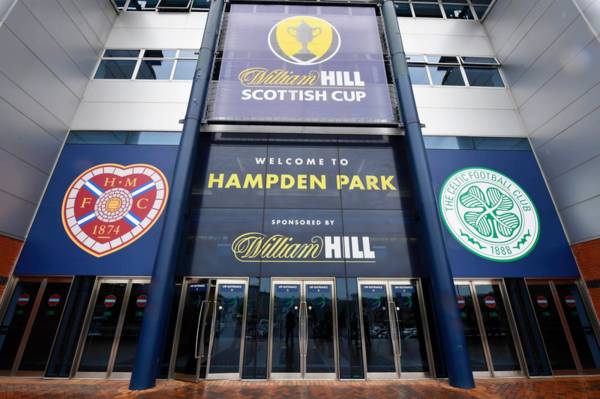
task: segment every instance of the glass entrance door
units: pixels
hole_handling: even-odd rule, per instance
[[[519,353],[518,337],[507,300],[500,281],[483,281],[456,281],[457,303],[462,320],[473,371],[480,375],[503,376],[522,375],[522,358]]]
[[[271,310],[271,343],[270,347],[271,359],[270,377],[276,379],[335,379],[337,375],[337,352],[334,284],[333,280],[317,280],[313,281],[293,280],[274,280],[272,285]]]
[[[549,281],[527,281],[528,288],[548,358],[554,374],[577,374],[598,372],[600,368],[600,348],[578,288],[574,282],[568,281],[553,282]]]
[[[200,379],[240,379],[247,300],[247,281],[240,279],[213,279],[187,278],[184,283],[176,327],[176,337],[173,350],[174,356],[173,369],[175,378],[193,381]]]
[[[71,283],[71,279],[30,279],[24,278],[17,281],[12,292],[11,298],[3,312],[2,322],[0,326],[0,372],[4,375],[35,376],[43,376],[57,330],[59,326]]]
[[[132,369],[137,343],[147,299],[148,282],[143,280],[98,279],[88,309],[84,331],[80,340],[76,377],[81,378],[116,378],[123,379],[128,378]]]
[[[365,370],[365,374],[368,379],[384,379],[402,377],[422,377],[429,374],[431,359],[431,351],[424,307],[421,299],[422,293],[418,280],[359,280],[359,297]]]

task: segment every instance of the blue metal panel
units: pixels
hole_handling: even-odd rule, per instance
[[[96,257],[79,248],[68,236],[61,219],[61,210],[63,199],[72,182],[84,171],[98,164],[113,163],[124,165],[143,163],[152,165],[159,169],[170,179],[177,150],[174,146],[99,145],[65,145],[26,241],[15,271],[15,275],[70,275],[125,276],[147,276],[151,274],[162,227],[163,217],[134,243],[106,256]]]
[[[548,190],[532,151],[460,150],[428,150],[434,186],[437,196],[447,177],[459,170],[472,167],[482,167],[497,171],[510,178],[526,192],[534,204],[540,221],[540,235],[536,246],[524,258],[510,262],[497,262],[488,260],[472,253],[464,247],[446,230],[444,234],[452,271],[455,277],[502,277],[579,278],[579,273]]]

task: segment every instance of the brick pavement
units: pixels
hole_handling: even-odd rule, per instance
[[[441,398],[458,399],[477,398],[560,399],[564,398],[585,399],[600,398],[600,377],[590,377],[539,379],[477,379],[477,387],[472,390],[462,390],[450,387],[445,381],[426,380],[416,381],[342,381],[338,382],[304,381],[281,382],[219,381],[188,383],[173,380],[159,382],[156,388],[145,391],[127,391],[128,381],[81,380],[48,380],[2,377],[0,381],[0,399],[17,398],[108,398],[136,398],[143,399],[166,398],[239,399],[307,399],[311,398],[326,399],[388,399],[416,398],[434,399]]]

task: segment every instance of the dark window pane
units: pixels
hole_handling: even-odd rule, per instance
[[[441,10],[438,4],[425,4],[413,3],[413,7],[416,18],[417,17],[443,18]]]
[[[95,75],[95,79],[131,79],[137,61],[133,60],[102,60]]]
[[[158,5],[159,8],[180,8],[184,9],[189,7],[190,3],[190,0],[161,0],[159,4]]]
[[[492,1],[493,0],[472,0],[472,3],[475,4],[480,4],[488,6]]]
[[[401,17],[412,17],[412,12],[409,4],[405,3],[395,3],[396,16]]]
[[[69,135],[67,141],[68,144],[126,144],[127,133],[123,132],[100,131],[100,132],[85,131],[79,132],[72,131]]]
[[[177,132],[130,132],[127,140],[127,144],[152,145],[178,145],[181,137],[181,133]]]
[[[488,8],[488,6],[479,6],[475,5],[473,6],[476,14],[479,19],[483,18]]]
[[[106,49],[103,57],[107,58],[110,57],[122,57],[137,58],[139,54],[140,50],[124,50]]]
[[[498,70],[496,68],[474,67],[465,67],[465,71],[469,82],[471,86],[490,87],[504,87],[503,83]]]
[[[451,56],[444,56],[430,55],[426,55],[427,59],[430,63],[439,64],[458,64],[458,60],[457,57]]]
[[[429,80],[425,66],[409,66],[409,72],[412,85],[429,85]]]
[[[145,60],[141,62],[141,63],[136,79],[163,80],[170,79],[171,71],[174,63],[173,61],[151,60]]]
[[[138,0],[138,4],[145,9],[151,9],[155,8],[158,3],[158,0]]]
[[[527,139],[515,138],[472,138],[475,144],[475,148],[481,150],[520,150],[531,151],[531,148]]]
[[[464,81],[461,74],[460,67],[456,66],[452,67],[440,66],[429,66],[429,70],[431,74],[432,84],[435,85],[460,86],[464,86]]]
[[[174,58],[176,53],[176,50],[145,50],[143,57],[146,58]]]
[[[192,80],[194,76],[195,68],[196,70],[197,60],[178,60],[173,78],[173,80]]]
[[[210,6],[210,1],[208,0],[194,0],[192,4],[192,9],[208,9]]]
[[[468,5],[454,5],[444,4],[444,8],[447,18],[452,19],[474,19],[474,18]]]

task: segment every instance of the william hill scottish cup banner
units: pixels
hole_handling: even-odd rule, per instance
[[[233,4],[230,11],[221,66],[213,108],[208,115],[211,120],[363,123],[394,123],[396,119],[391,104],[375,10],[367,7],[332,7],[322,6]]]

